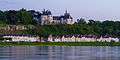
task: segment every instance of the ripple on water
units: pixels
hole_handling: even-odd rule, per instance
[[[62,46],[14,46],[14,47],[12,46],[10,47],[0,47],[0,60],[11,60],[9,59],[14,60],[120,60],[120,47],[103,47],[99,46],[101,47],[83,46],[73,46],[69,47],[65,46],[66,47]]]

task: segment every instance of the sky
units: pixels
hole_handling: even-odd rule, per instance
[[[101,20],[120,20],[120,0],[0,0],[0,10],[8,10],[12,9],[13,10],[17,10],[22,8],[31,9],[29,10],[33,9],[38,11],[42,11],[43,9],[47,9],[52,11],[53,15],[60,15],[64,14],[65,10],[66,10],[75,18],[73,19],[82,18],[80,17],[87,19]]]

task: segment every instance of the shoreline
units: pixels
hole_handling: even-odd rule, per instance
[[[0,46],[120,46],[120,42],[0,42]]]

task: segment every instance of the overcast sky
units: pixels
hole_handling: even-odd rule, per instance
[[[0,0],[0,9],[2,10],[17,9],[24,8],[29,9],[33,9],[41,11],[42,10],[45,8],[46,9],[48,9],[52,11],[53,15],[59,15],[63,14],[65,10],[68,10],[74,18],[83,17],[89,19],[104,20],[108,20],[106,19],[113,20],[119,20],[120,18],[120,0]]]

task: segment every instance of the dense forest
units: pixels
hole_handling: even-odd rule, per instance
[[[46,36],[50,34],[57,35],[72,34],[90,35],[95,35],[99,36],[103,35],[102,36],[106,35],[114,37],[120,37],[120,21],[109,21],[111,20],[102,21],[88,20],[88,22],[86,22],[86,20],[82,18],[76,20],[78,21],[75,24],[71,25],[66,24],[50,25],[45,25],[41,26],[40,23],[40,19],[41,13],[37,11],[33,10],[28,10],[28,11],[25,9],[21,9],[19,10],[12,10],[4,11],[0,11],[0,25],[33,25],[37,28],[33,28],[35,29],[24,31],[28,33],[25,34],[29,34],[42,35]]]

